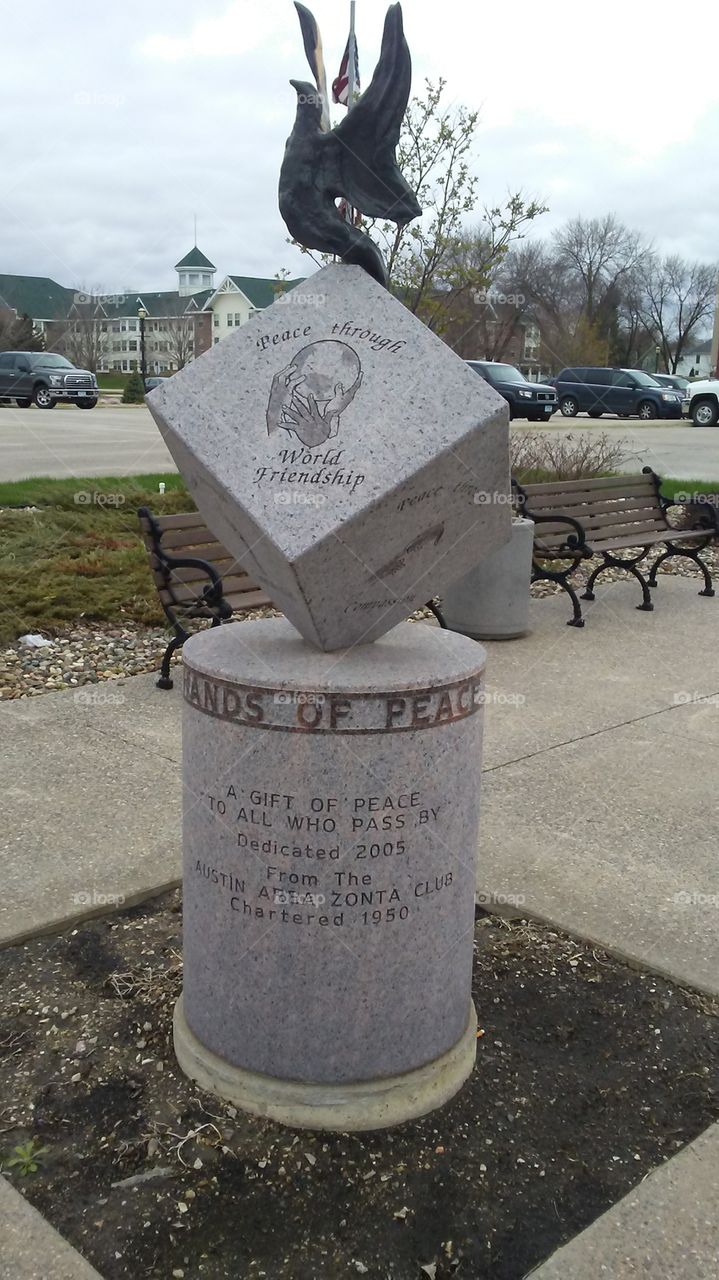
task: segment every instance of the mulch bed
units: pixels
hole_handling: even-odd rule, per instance
[[[179,891],[148,904],[0,953],[3,1019],[0,1028],[0,1156],[12,1181],[108,1280],[177,1278],[331,1280],[356,1274],[390,1280],[517,1279],[608,1208],[658,1165],[703,1130],[719,1113],[718,1005],[538,924],[479,915],[476,930],[475,997],[481,1028],[476,1072],[457,1098],[439,1113],[391,1130],[347,1136],[289,1130],[245,1115],[192,1087],[175,1066],[170,1033],[172,1008],[181,985],[181,921]],[[35,1172],[8,1163],[28,1140],[37,1154]]]

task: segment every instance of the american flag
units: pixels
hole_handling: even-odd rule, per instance
[[[348,39],[338,75],[332,84],[332,96],[335,103],[349,106],[349,69],[350,43]],[[354,46],[354,91],[356,95],[359,91],[360,85],[357,43],[355,39]]]

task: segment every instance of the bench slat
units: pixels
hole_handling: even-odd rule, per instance
[[[677,530],[669,531],[665,530],[647,534],[637,539],[636,534],[619,537],[592,539],[590,543],[592,549],[597,551],[649,545],[667,541],[680,542],[687,539],[694,540],[698,538],[704,538],[712,531],[706,530]]]
[[[198,528],[207,528],[206,523],[200,512],[190,512],[152,516],[156,524],[161,530],[168,530]],[[143,530],[150,528],[148,520],[143,517],[139,517]]]
[[[208,583],[208,575],[198,567],[182,567],[168,570],[168,575],[171,581],[188,583],[197,582]],[[234,561],[228,558],[222,561],[213,562],[212,566],[224,580],[225,575],[231,575],[251,581],[253,586],[257,585]],[[152,567],[156,580],[164,585],[165,579],[165,569],[153,560]]]
[[[250,583],[248,579],[236,578],[231,576],[222,580],[223,594],[228,600],[230,595],[240,598],[260,590],[254,583]],[[202,594],[199,583],[187,584],[173,582],[170,589],[164,588],[177,602],[184,603],[199,598]],[[260,592],[267,603],[268,599],[264,592]]]
[[[204,525],[185,530],[181,529],[163,534],[160,544],[163,550],[172,553],[176,548],[197,545],[214,546],[223,547],[215,535]]]
[[[231,597],[225,597],[234,613],[240,613],[252,608],[275,607],[267,595],[259,590],[239,594],[233,593]],[[173,607],[173,597],[167,590],[163,589],[158,592],[161,603]],[[212,616],[209,610],[199,607],[196,612],[197,617],[208,617]],[[182,603],[191,605],[193,597]]]
[[[582,513],[594,512],[598,514],[614,512],[618,510],[662,512],[661,504],[651,496],[642,494],[629,496],[604,496],[587,502],[585,494],[580,502],[578,496],[572,495],[568,498],[550,496],[547,500],[540,497],[539,501],[529,503],[529,509],[541,514],[565,511],[578,519],[582,519]]]
[[[565,495],[560,492],[555,495],[540,495],[535,499],[530,496],[527,505],[529,512],[533,510],[540,514],[564,511],[579,517],[582,511],[593,511],[614,510],[621,507],[625,507],[631,510],[649,509],[661,512],[661,505],[654,496],[643,492],[634,494],[614,494],[605,491],[593,496],[585,493],[581,494]]]
[[[230,593],[225,596],[233,611],[237,612],[251,608],[268,607],[272,608],[276,607],[271,599],[262,590],[258,589],[253,592],[237,593]]]
[[[609,537],[623,535],[626,530],[636,536],[641,536],[645,533],[652,533],[666,531],[665,521],[636,520],[617,515],[608,522],[581,522],[587,541],[595,541],[597,537]],[[550,523],[536,525],[536,537],[542,539],[561,534],[560,541],[574,531],[570,526],[558,520]]]
[[[564,495],[585,491],[590,493],[604,489],[619,489],[628,494],[654,492],[654,485],[650,477],[634,477],[626,474],[622,475],[575,480],[560,480],[526,485],[522,486],[529,495],[547,494]]]

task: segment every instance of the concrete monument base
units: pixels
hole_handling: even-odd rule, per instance
[[[403,623],[374,643],[328,655],[306,642],[284,618],[225,625],[192,637],[184,646],[184,992],[175,1027],[179,1064],[199,1083],[249,1110],[295,1124],[338,1129],[376,1127],[407,1120],[445,1102],[468,1077],[474,1057],[471,989],[485,651],[465,637],[420,624]]]
[[[439,1058],[419,1068],[401,1075],[353,1084],[317,1084],[278,1079],[236,1067],[207,1049],[191,1031],[184,1016],[181,996],[176,1005],[173,1024],[175,1053],[183,1072],[201,1088],[250,1113],[292,1127],[350,1132],[388,1127],[423,1116],[449,1101],[471,1075],[476,1060],[477,1022],[475,1008],[471,1006],[468,1027],[458,1043]]]

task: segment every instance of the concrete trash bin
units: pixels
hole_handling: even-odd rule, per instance
[[[534,521],[515,516],[512,522],[512,538],[496,552],[488,556],[467,574],[456,580],[445,590],[442,600],[442,610],[448,627],[475,639],[510,639],[526,635],[529,629],[529,590],[534,530]]]

